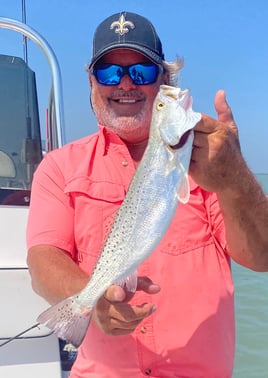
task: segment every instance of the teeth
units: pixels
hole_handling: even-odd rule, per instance
[[[134,103],[137,101],[133,99],[134,100],[128,99],[119,99],[121,100],[117,100],[121,103]]]

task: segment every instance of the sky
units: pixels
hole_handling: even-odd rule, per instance
[[[215,94],[218,89],[224,89],[238,126],[242,152],[250,168],[256,173],[268,173],[268,34],[267,30],[268,8],[268,0],[194,0],[190,1],[170,0],[166,1],[154,0],[102,0],[94,2],[90,0],[26,0],[26,23],[39,32],[48,42],[55,52],[60,66],[63,86],[63,95],[66,135],[67,142],[95,132],[97,128],[96,121],[90,107],[88,78],[84,66],[90,61],[94,31],[100,22],[110,15],[124,10],[141,14],[149,19],[155,26],[162,42],[166,60],[171,61],[179,56],[184,58],[185,65],[180,77],[180,88],[190,88],[194,101],[194,110],[216,117],[213,103]],[[28,64],[36,73],[39,96],[39,105],[41,125],[45,125],[45,110],[47,106],[51,80],[49,69],[43,54],[33,42],[28,41]],[[22,36],[14,31],[0,29],[0,54],[23,56]],[[0,16],[22,21],[21,0],[0,0]]]

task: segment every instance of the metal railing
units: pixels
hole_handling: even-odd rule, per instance
[[[63,102],[62,87],[61,76],[58,62],[54,52],[46,40],[36,31],[28,25],[17,20],[0,17],[0,28],[13,30],[22,34],[37,44],[45,55],[51,70],[52,81],[49,105],[49,110],[47,138],[48,138],[47,144],[50,150],[60,147],[65,143],[65,130],[64,117]]]

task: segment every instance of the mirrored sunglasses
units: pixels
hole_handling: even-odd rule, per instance
[[[112,64],[96,64],[93,69],[92,73],[100,84],[108,86],[114,86],[119,84],[122,77],[126,74],[130,77],[135,85],[148,85],[154,83],[157,79],[160,69],[160,67],[154,64],[139,63],[127,66],[124,66]]]

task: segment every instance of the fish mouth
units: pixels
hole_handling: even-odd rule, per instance
[[[192,130],[191,128],[190,130],[186,131],[181,137],[178,143],[174,145],[170,145],[169,147],[174,150],[176,150],[182,148],[186,143],[189,137]]]

